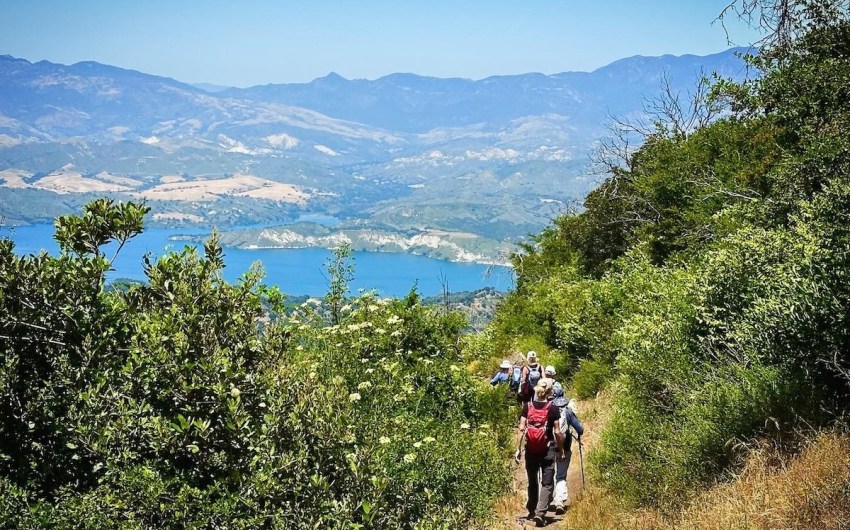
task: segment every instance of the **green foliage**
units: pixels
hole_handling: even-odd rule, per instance
[[[585,399],[595,396],[602,388],[613,376],[613,368],[611,363],[596,359],[586,359],[581,361],[577,369],[572,378],[572,388],[574,391],[574,397],[581,399]]]
[[[6,525],[25,528],[81,527],[94,528],[224,527],[231,528],[465,528],[486,514],[494,495],[505,487],[508,476],[501,467],[512,408],[499,393],[465,369],[477,354],[473,347],[465,354],[460,332],[468,325],[459,313],[438,313],[422,305],[415,291],[403,300],[378,299],[370,293],[348,301],[342,297],[350,266],[341,260],[339,288],[327,305],[313,299],[286,313],[281,295],[260,285],[261,271],[252,268],[235,285],[222,280],[223,254],[214,235],[201,254],[192,247],[145,263],[147,282],[104,291],[102,278],[109,265],[101,248],[112,241],[120,244],[140,230],[144,207],[103,202],[90,205],[81,218],[67,217],[57,223],[63,254],[18,257],[8,239],[0,242],[0,515]]]
[[[850,289],[846,274],[850,244],[850,103],[850,24],[846,12],[828,9],[834,2],[801,2],[793,8],[805,19],[800,37],[749,59],[763,75],[745,84],[718,83],[713,95],[733,103],[725,117],[687,134],[668,134],[663,126],[585,201],[585,211],[560,218],[513,260],[518,275],[517,290],[506,298],[494,320],[494,340],[502,347],[513,337],[543,341],[569,367],[579,366],[571,382],[577,395],[587,396],[608,385],[614,398],[611,418],[593,460],[598,478],[629,501],[666,508],[683,502],[700,486],[724,478],[739,461],[736,448],[760,436],[785,436],[798,422],[821,426],[847,414],[850,403]]]
[[[349,284],[353,278],[353,260],[351,246],[346,243],[333,250],[333,257],[328,259],[326,266],[328,275],[328,291],[326,297],[332,322],[337,325],[340,320],[340,310],[348,293],[349,288]]]

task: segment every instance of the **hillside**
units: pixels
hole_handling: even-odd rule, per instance
[[[367,83],[330,76],[310,86],[339,98],[373,89],[411,119],[410,130],[387,131],[388,114],[368,123],[322,115],[326,129],[357,136],[347,153],[327,139],[303,159],[243,152],[255,148],[245,139],[171,151],[129,138],[108,145],[83,138],[89,113],[57,113],[35,128],[46,107],[36,100],[7,122],[5,155],[19,157],[3,171],[3,202],[47,217],[62,196],[62,208],[81,210],[54,219],[59,255],[19,255],[10,239],[0,238],[0,522],[11,528],[262,528],[358,530],[441,530],[528,527],[522,466],[513,464],[519,403],[505,387],[488,384],[496,365],[535,349],[543,365],[554,366],[587,429],[568,475],[571,507],[563,516],[540,515],[539,525],[564,529],[838,529],[850,526],[850,162],[850,9],[844,0],[758,4],[793,10],[746,62],[756,72],[747,80],[717,79],[688,106],[667,98],[634,149],[608,143],[607,173],[577,208],[560,213],[510,255],[517,287],[504,296],[488,290],[423,299],[414,288],[401,299],[348,291],[355,273],[350,246],[341,244],[327,263],[328,290],[324,297],[289,300],[253,267],[232,284],[223,279],[223,240],[235,245],[350,242],[398,248],[424,239],[488,245],[530,222],[517,211],[532,202],[566,197],[555,163],[575,163],[547,150],[513,147],[466,147],[462,159],[444,149],[418,152],[412,144],[441,112],[454,114],[460,102],[433,97],[421,108],[402,97],[456,85],[459,94],[479,81],[422,79],[404,74]],[[143,232],[148,221],[209,222],[211,208],[235,222],[247,216],[293,220],[321,201],[329,225],[305,222],[213,235],[203,246],[143,259],[145,281],[106,284],[105,277],[127,241]],[[269,102],[250,100],[265,93],[229,89],[212,94],[168,80],[144,77],[150,91],[167,90],[167,100],[207,108],[212,116],[275,109],[314,123],[320,111],[293,106],[305,87],[267,87]],[[48,75],[53,65],[6,60],[10,76],[77,102],[99,100],[141,74],[82,63]],[[146,164],[191,164],[187,152],[205,153],[210,167],[234,157],[257,164],[224,174],[176,172],[148,175],[86,165],[137,143],[165,155]],[[633,58],[570,80],[604,79],[682,58]],[[399,148],[380,162],[321,162],[322,157],[359,157],[380,142]],[[277,162],[303,171],[298,182],[262,172]],[[484,143],[488,125],[468,124],[458,115],[456,128]],[[299,147],[293,134],[278,131],[268,144],[283,150]],[[361,195],[351,200],[330,185],[337,177]],[[555,87],[558,76],[528,76],[513,81],[539,82]],[[545,130],[579,118],[547,115]],[[310,168],[326,169],[326,184],[311,183]],[[62,164],[46,172],[31,169],[47,160]],[[122,114],[109,107],[97,127]],[[171,142],[190,141],[196,133],[172,134]],[[116,156],[113,163],[133,165],[139,159]],[[405,188],[407,195],[388,198],[389,190]],[[129,201],[90,197],[104,192]],[[198,136],[217,129],[203,121]],[[402,169],[427,167],[414,178]],[[517,201],[506,194],[532,188]],[[54,135],[81,135],[60,143]],[[261,118],[250,115],[243,132]]]
[[[274,226],[292,222],[304,215],[328,215],[364,230],[389,232],[390,238],[412,233],[471,232],[483,240],[518,242],[537,232],[591,190],[598,180],[589,165],[588,154],[607,132],[604,125],[610,116],[644,115],[645,100],[659,93],[662,76],[685,94],[703,71],[739,79],[746,74],[736,49],[713,55],[624,59],[590,73],[530,74],[473,80],[428,78],[411,74],[396,74],[368,82],[331,75],[306,84],[275,85],[210,92],[175,80],[90,62],[65,65],[0,56],[0,216],[8,223],[46,223],[102,195],[123,200],[145,200],[152,210],[151,223],[158,225]],[[455,241],[467,254],[481,253],[466,241]]]
[[[801,25],[792,25],[794,38],[776,38],[750,63],[762,74],[745,83],[717,82],[713,95],[696,103],[695,110],[706,114],[718,100],[728,105],[712,119],[687,128],[671,115],[646,136],[646,141],[585,199],[581,212],[561,216],[513,258],[518,287],[502,303],[488,332],[499,352],[534,349],[571,380],[573,396],[583,399],[606,395],[606,420],[588,460],[594,486],[563,521],[562,528],[808,528],[831,529],[847,526],[850,485],[847,414],[850,409],[850,293],[846,279],[850,238],[850,144],[844,131],[850,115],[846,93],[850,76],[850,17],[844,2],[798,6]]]

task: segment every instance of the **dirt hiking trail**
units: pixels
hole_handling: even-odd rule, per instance
[[[534,522],[527,519],[527,511],[525,505],[527,498],[527,481],[524,460],[519,463],[511,463],[512,474],[510,492],[496,502],[496,521],[489,528],[493,530],[518,530],[535,528]],[[587,459],[589,450],[597,445],[599,438],[599,430],[604,423],[603,416],[605,409],[604,399],[597,398],[581,401],[576,401],[579,418],[585,428],[585,433],[582,440],[585,463],[585,480],[590,481],[587,471]],[[584,491],[578,442],[573,440],[571,459],[567,474],[568,492],[568,503],[570,507],[564,515],[556,516],[552,510],[548,511],[546,528],[553,529],[564,528],[570,517],[571,508],[581,502]]]

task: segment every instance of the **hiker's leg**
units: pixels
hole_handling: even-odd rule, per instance
[[[568,450],[566,453],[566,458],[563,462],[556,462],[555,488],[553,505],[563,508],[567,505],[568,498],[567,483],[566,478],[570,460],[571,454]]]
[[[566,508],[567,504],[567,480],[556,480],[554,490],[554,498],[553,503],[556,510],[562,510]]]
[[[564,461],[558,462],[556,464],[556,473],[555,477],[556,481],[565,480],[569,466],[571,453],[568,450],[565,454],[566,457]]]
[[[538,471],[539,470],[541,457],[530,455],[526,452],[525,459],[525,465],[527,473],[528,485],[528,498],[526,506],[529,513],[533,513],[537,505],[539,492]]]
[[[541,486],[535,512],[539,516],[544,516],[548,510],[550,501],[551,501],[554,487],[555,464],[556,456],[556,448],[550,447],[545,457],[541,460],[540,464],[542,471]]]

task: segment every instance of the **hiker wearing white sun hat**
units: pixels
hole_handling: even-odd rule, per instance
[[[506,383],[509,381],[510,373],[512,366],[511,362],[508,360],[503,360],[499,367],[500,370],[491,378],[490,383],[492,386],[496,386],[500,383]]]

